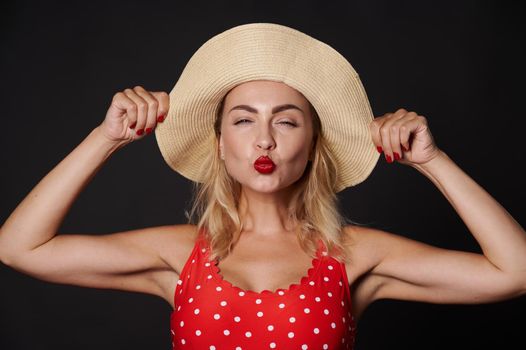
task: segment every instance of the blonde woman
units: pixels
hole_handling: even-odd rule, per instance
[[[210,39],[194,54],[171,93],[149,91],[139,86],[116,93],[103,122],[29,193],[0,229],[0,257],[3,263],[24,273],[49,282],[148,293],[165,299],[173,308],[171,326],[173,349],[353,349],[358,318],[373,301],[386,298],[434,303],[484,303],[515,297],[526,292],[526,236],[522,227],[496,201],[455,164],[434,142],[425,117],[402,108],[374,119],[359,78],[348,62],[331,47],[291,28],[273,24],[252,24],[235,27]],[[154,130],[164,159],[175,170],[196,182],[196,194],[189,224],[147,228],[99,236],[57,234],[58,227],[81,191],[112,154],[134,141],[149,136]],[[366,180],[382,152],[387,162],[398,162],[415,168],[434,183],[459,214],[483,250],[483,254],[445,250],[372,228],[347,224],[337,209],[336,193]]]

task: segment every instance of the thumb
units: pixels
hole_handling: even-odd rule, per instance
[[[170,98],[168,94],[164,91],[157,91],[155,92],[151,92],[151,93],[158,102],[158,116],[166,116],[169,110],[170,104]]]

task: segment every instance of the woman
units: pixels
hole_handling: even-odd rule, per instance
[[[150,92],[139,86],[116,94],[103,122],[31,191],[2,226],[0,234],[0,260],[22,272],[50,282],[141,292],[160,296],[173,306],[171,328],[174,349],[352,348],[358,318],[372,301],[385,298],[441,303],[478,303],[502,300],[526,293],[526,234],[520,225],[493,199],[436,146],[423,116],[401,109],[374,119],[357,75],[345,59],[328,46],[289,28],[271,24],[251,24],[234,28],[211,39],[195,53],[169,96],[162,92]],[[115,151],[155,130],[161,153],[172,168],[199,184],[191,219],[197,215],[197,224],[163,226],[99,236],[55,235],[59,225],[81,190]],[[382,152],[387,162],[397,161],[415,168],[431,180],[446,196],[483,249],[483,255],[436,248],[372,228],[346,224],[336,209],[336,192],[365,180]]]

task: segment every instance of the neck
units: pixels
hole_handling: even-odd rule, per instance
[[[239,208],[240,217],[243,227],[243,234],[264,236],[268,238],[282,236],[288,233],[295,233],[296,223],[289,215],[289,209],[292,196],[292,191],[288,190],[284,190],[277,193],[264,193],[256,192],[243,188],[240,195]]]

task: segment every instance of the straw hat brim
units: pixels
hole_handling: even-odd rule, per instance
[[[327,142],[337,163],[337,180],[335,186],[336,192],[360,183],[367,178],[375,166],[379,157],[370,135],[369,126],[373,116],[369,102],[359,77],[349,62],[330,46],[297,30],[281,25],[269,23],[252,23],[238,26],[225,31],[211,38],[198,49],[188,62],[176,84],[170,93],[170,108],[164,122],[157,125],[155,134],[162,156],[171,168],[190,180],[202,182],[199,177],[203,166],[203,160],[211,152],[209,140],[215,135],[213,128],[218,106],[225,95],[234,87],[244,82],[256,80],[268,80],[282,82],[302,93],[316,109],[322,124],[322,136]]]

